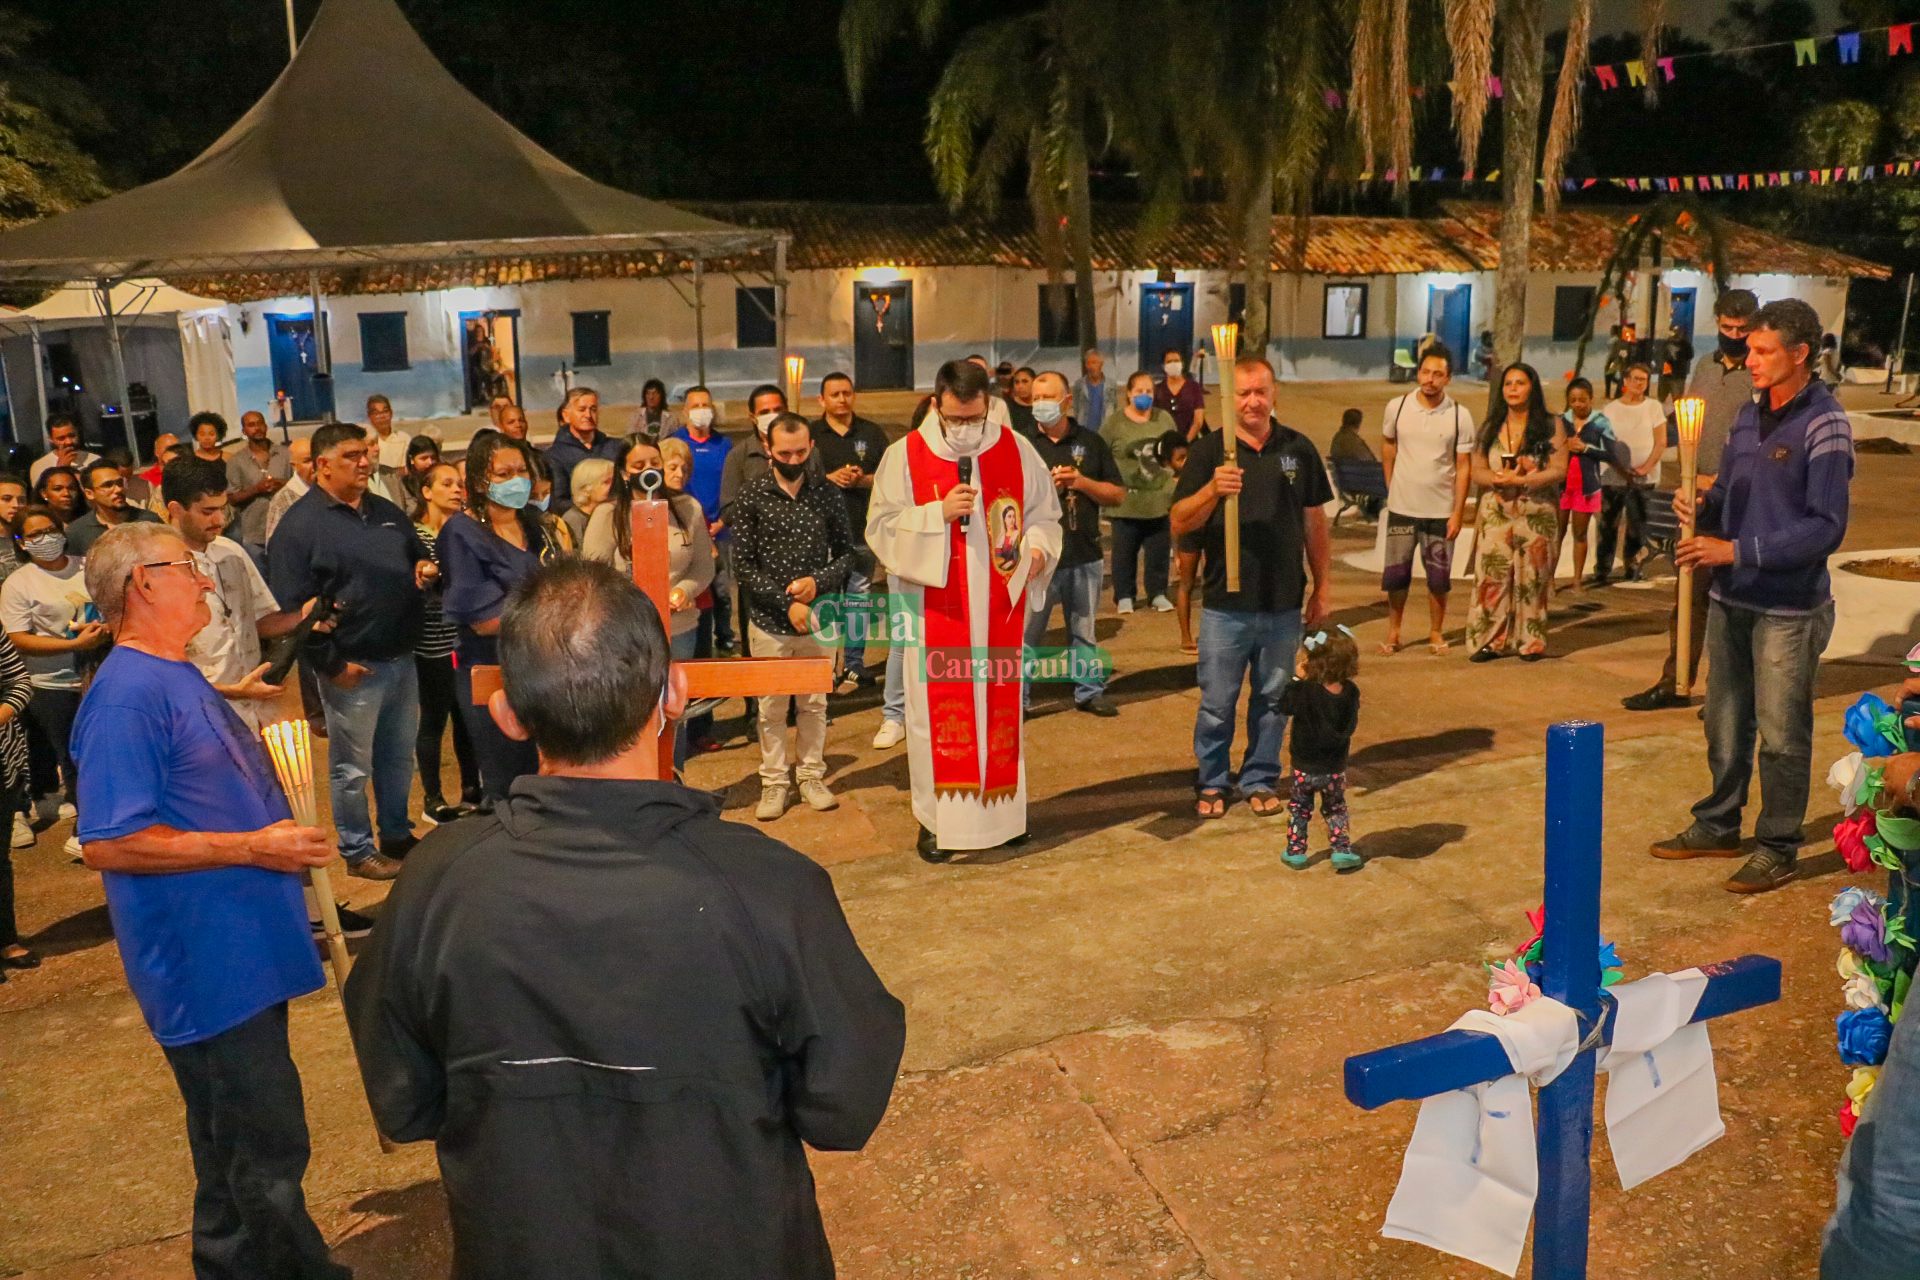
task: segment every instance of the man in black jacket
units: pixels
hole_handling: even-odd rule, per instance
[[[827,1151],[861,1148],[884,1115],[904,1043],[904,1012],[873,972],[848,928],[827,873],[789,847],[721,819],[711,796],[647,777],[658,754],[647,722],[657,706],[664,722],[684,708],[684,691],[669,687],[667,638],[656,609],[607,566],[569,559],[544,568],[514,591],[501,621],[503,690],[490,709],[508,735],[530,737],[540,751],[540,774],[519,779],[494,813],[439,827],[414,850],[347,988],[348,1014],[368,1092],[381,1129],[400,1141],[435,1139],[453,1222],[456,1277],[525,1280],[623,1276],[832,1277],[834,1270],[802,1142]]]

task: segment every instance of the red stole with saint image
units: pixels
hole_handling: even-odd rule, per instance
[[[1007,585],[1021,558],[1017,548],[1010,560],[992,555],[1005,523],[1024,533],[1024,469],[1012,431],[1003,426],[998,442],[976,457],[972,482],[979,489],[971,521],[991,521],[984,528],[989,547],[986,651],[981,655],[973,646],[966,529],[950,521],[946,586],[923,589],[922,661],[936,654],[940,673],[927,669],[926,687],[936,796],[977,798],[982,804],[1012,798],[1018,791],[1020,760],[1024,602],[1011,599]],[[960,482],[957,463],[937,456],[918,430],[908,437],[908,464],[915,504],[937,502]],[[978,682],[959,660],[990,657],[994,664],[986,676],[986,762],[982,776],[974,688]],[[962,674],[948,678],[947,671],[958,666]]]

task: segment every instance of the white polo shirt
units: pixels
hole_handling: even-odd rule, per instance
[[[1436,407],[1428,408],[1416,390],[1388,403],[1383,420],[1382,438],[1396,445],[1396,458],[1387,501],[1388,510],[1394,514],[1416,519],[1444,519],[1452,516],[1458,454],[1473,452],[1475,430],[1471,414],[1445,394]]]
[[[258,621],[279,610],[275,599],[248,553],[236,542],[222,535],[211,541],[205,551],[190,552],[202,573],[215,583],[215,590],[206,597],[212,620],[188,642],[186,656],[212,684],[235,684],[262,663],[262,648],[257,629]],[[255,731],[262,727],[271,704],[251,699],[229,699],[229,704]]]

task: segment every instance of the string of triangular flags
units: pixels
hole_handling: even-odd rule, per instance
[[[1639,193],[1744,191],[1805,185],[1828,186],[1920,177],[1920,160],[1905,160],[1879,164],[1771,171],[1664,176],[1565,178],[1559,184],[1563,191],[1576,192],[1600,188],[1612,188]],[[1483,174],[1416,167],[1407,171],[1408,182],[1423,184],[1451,184],[1467,187],[1497,185],[1501,172],[1496,169]],[[1364,172],[1358,175],[1358,183],[1396,183],[1397,171],[1389,169],[1382,173]]]
[[[1819,66],[1821,46],[1832,43],[1840,65],[1859,65],[1866,37],[1884,37],[1888,59],[1914,54],[1914,21],[1887,26],[1836,32],[1824,35],[1752,44],[1728,48],[1683,52],[1653,59],[1654,71],[1665,85],[1679,79],[1679,63],[1778,49],[1792,49],[1796,68]],[[1617,63],[1591,65],[1588,72],[1603,92],[1648,85],[1649,73],[1646,60],[1629,60]],[[1504,99],[1504,83],[1499,75],[1488,75],[1485,80],[1486,93],[1492,99]],[[1346,98],[1338,89],[1324,89],[1322,97],[1327,108],[1338,110],[1346,106]],[[1426,97],[1427,86],[1415,85],[1409,91],[1417,100]]]

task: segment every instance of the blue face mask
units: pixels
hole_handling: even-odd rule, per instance
[[[532,491],[532,481],[528,476],[520,475],[506,480],[488,483],[488,496],[491,502],[510,509],[519,510],[528,504]]]
[[[1061,405],[1057,401],[1043,400],[1035,400],[1031,406],[1032,412],[1036,422],[1041,425],[1050,425],[1059,421],[1062,415]]]
[[[1144,393],[1131,396],[1131,403],[1137,411],[1145,412],[1153,406],[1154,398],[1152,394]]]
[[[530,499],[529,504],[542,513],[548,511],[551,499],[550,496]]]

